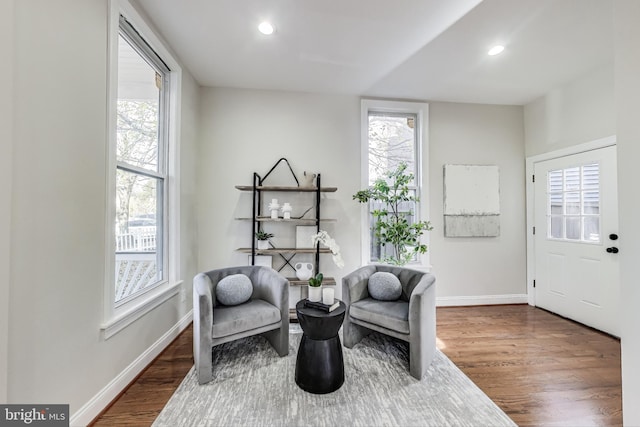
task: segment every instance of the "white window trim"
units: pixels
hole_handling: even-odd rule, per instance
[[[110,0],[108,44],[108,66],[107,157],[107,174],[106,191],[108,203],[106,209],[105,228],[106,236],[105,241],[106,265],[105,270],[103,320],[101,327],[104,338],[108,339],[173,296],[177,295],[182,281],[180,277],[180,213],[179,152],[181,85],[182,70],[178,63],[160,39],[127,0]],[[115,305],[115,251],[114,219],[116,214],[115,198],[116,164],[116,106],[118,82],[117,71],[119,20],[120,15],[124,15],[170,68],[170,95],[168,149],[167,193],[165,225],[169,238],[166,250],[168,253],[167,272],[163,281],[152,289],[123,304]]]
[[[430,217],[428,200],[429,142],[428,134],[429,124],[429,104],[421,102],[409,102],[369,99],[361,99],[361,188],[364,189],[369,187],[368,138],[368,115],[370,111],[405,113],[417,115],[416,136],[417,140],[416,147],[416,182],[420,183],[416,192],[419,202],[419,220],[429,221]],[[361,211],[361,259],[362,265],[372,264],[370,254],[369,209],[367,204],[362,204]],[[427,244],[429,250],[424,254],[420,255],[417,263],[408,264],[407,267],[426,271],[431,269],[430,260],[429,231],[422,236],[423,243]]]

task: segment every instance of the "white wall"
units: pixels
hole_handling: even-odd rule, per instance
[[[339,187],[337,193],[326,193],[321,206],[322,218],[339,218],[336,223],[323,223],[322,227],[328,231],[341,247],[345,265],[340,271],[332,262],[330,256],[322,256],[320,268],[325,275],[339,278],[359,266],[359,230],[360,206],[350,198],[359,189],[360,177],[359,136],[360,99],[354,96],[318,95],[285,92],[203,88],[200,120],[202,124],[199,171],[199,257],[198,268],[203,271],[232,265],[247,265],[247,255],[233,251],[239,247],[250,247],[251,225],[250,221],[236,221],[235,217],[251,217],[251,195],[234,189],[234,185],[251,185],[254,171],[264,176],[280,157],[287,157],[296,175],[301,176],[304,170],[322,174],[322,185]],[[266,183],[291,185],[295,183],[284,162]],[[287,227],[270,224],[277,237],[273,240],[282,247],[293,238]],[[300,206],[308,207],[313,204],[308,194],[291,200],[295,215],[300,213]],[[295,195],[282,193],[273,196],[282,202],[292,199]],[[292,301],[298,296],[294,292]],[[290,269],[287,275],[294,275]]]
[[[430,179],[431,193],[430,200],[431,218],[434,229],[431,233],[431,261],[438,285],[437,295],[451,304],[460,303],[464,300],[449,297],[470,296],[526,294],[525,201],[523,107],[449,103],[430,103]],[[444,237],[443,217],[443,168],[444,164],[462,164],[495,165],[499,166],[500,188],[500,236],[491,238],[454,238]],[[515,300],[503,299],[506,304]]]
[[[201,115],[202,127],[199,172],[199,269],[204,270],[246,263],[246,255],[240,255],[232,249],[250,245],[250,223],[233,220],[238,216],[251,216],[250,196],[233,188],[238,184],[250,185],[254,170],[263,176],[279,157],[288,157],[297,175],[309,170],[322,173],[323,185],[338,187],[338,192],[329,195],[323,205],[323,216],[338,218],[338,222],[327,227],[342,249],[345,267],[338,271],[327,257],[320,268],[339,279],[360,265],[360,205],[351,198],[360,186],[360,99],[354,96],[325,95],[271,91],[203,88]],[[438,277],[438,296],[468,296],[525,293],[524,216],[524,150],[522,130],[522,108],[456,104],[434,103],[430,105],[430,148],[432,156],[429,173],[432,189],[429,205],[432,220],[437,228],[431,234],[431,260]],[[501,168],[501,202],[503,231],[501,237],[490,239],[443,239],[442,234],[442,164],[457,162],[480,164],[498,164]]]
[[[614,73],[613,64],[606,64],[590,71],[580,78],[554,89],[544,96],[524,106],[526,156],[528,157],[595,140],[616,134],[616,109],[614,93]]]
[[[634,426],[640,425],[640,340],[640,311],[638,307],[640,300],[640,287],[637,282],[640,275],[640,265],[637,260],[640,253],[640,227],[638,223],[638,212],[640,208],[637,186],[640,181],[640,169],[637,164],[640,157],[640,125],[638,111],[638,99],[640,99],[640,54],[640,26],[640,2],[627,0],[617,0],[615,4],[614,19],[616,103],[617,115],[618,173],[619,197],[621,289],[622,301],[622,335],[621,339],[622,353],[623,421],[625,425]]]
[[[10,266],[11,254],[10,250],[11,234],[12,161],[13,133],[13,33],[13,20],[14,0],[1,0],[0,5],[0,55],[3,59],[4,64],[0,69],[0,82],[3,82],[3,95],[0,99],[0,198],[1,202],[0,207],[0,402],[7,402],[8,338],[9,318]]]
[[[614,39],[615,55],[614,64],[601,67],[579,79],[555,90],[525,107],[526,151],[527,156],[535,155],[613,135],[617,136],[620,254],[622,317],[622,364],[623,416],[625,425],[640,425],[640,408],[637,404],[640,399],[640,333],[637,327],[640,322],[640,312],[637,305],[640,300],[640,289],[637,284],[640,268],[637,258],[640,253],[640,228],[637,221],[637,213],[640,208],[637,195],[637,184],[640,180],[640,172],[636,164],[640,156],[640,129],[637,112],[640,95],[640,56],[640,30],[637,24],[640,20],[640,3],[634,0],[615,0],[614,17]]]
[[[14,120],[10,303],[8,357],[9,362],[8,401],[12,403],[70,403],[72,415],[86,404],[189,312],[191,299],[181,302],[176,296],[106,341],[100,335],[105,264],[106,147],[107,65],[107,25],[108,3],[102,0],[74,1],[72,0],[15,2]],[[185,71],[183,98],[182,181],[189,188],[183,193],[182,230],[187,229],[196,222],[192,211],[194,203],[195,157],[197,87]],[[193,230],[182,235],[183,255],[192,257],[196,250]],[[183,277],[195,275],[195,261],[183,257],[181,261]]]

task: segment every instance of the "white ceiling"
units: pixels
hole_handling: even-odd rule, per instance
[[[497,104],[523,105],[555,88],[613,60],[612,25],[612,0],[255,0],[136,0],[194,77],[202,86],[231,87],[329,93],[340,93],[393,98]],[[257,25],[268,18],[276,28],[275,35],[265,36],[257,32]],[[502,54],[490,58],[485,52],[496,42],[507,46]]]

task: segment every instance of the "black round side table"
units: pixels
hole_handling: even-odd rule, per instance
[[[297,317],[303,331],[302,339],[298,349],[295,374],[295,380],[299,387],[308,392],[318,394],[326,394],[339,389],[344,382],[344,367],[342,347],[338,334],[346,313],[346,305],[340,300],[340,306],[333,311],[328,313],[318,309],[304,307],[305,300],[301,300],[296,305]]]

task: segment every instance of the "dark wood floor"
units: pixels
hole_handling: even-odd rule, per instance
[[[438,347],[470,378],[520,426],[622,426],[620,342],[614,338],[542,310],[525,305],[507,306],[451,307],[437,308],[437,325]],[[192,353],[192,328],[188,327],[93,425],[102,426],[147,426],[151,424],[193,364]]]

